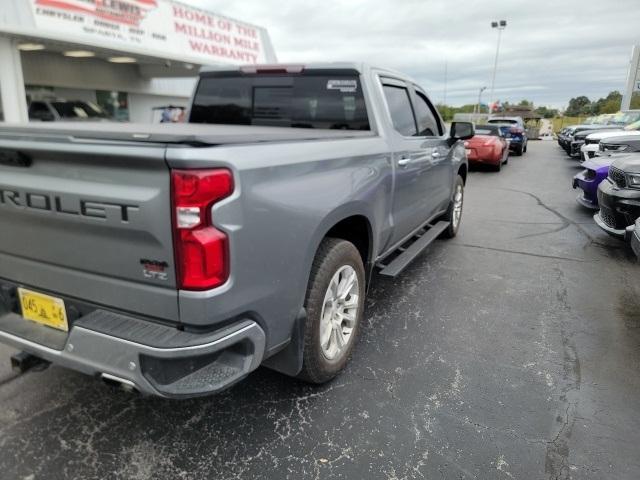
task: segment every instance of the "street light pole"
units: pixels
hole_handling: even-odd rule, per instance
[[[445,58],[444,78],[444,86],[443,105],[445,105],[446,107],[447,101],[447,94],[448,66],[448,62]]]
[[[476,109],[475,109],[477,113],[480,114],[481,112],[481,96],[484,90],[488,87],[484,86],[479,89],[478,101],[477,102]]]
[[[507,24],[506,20],[502,20],[498,21],[494,21],[491,23],[491,27],[498,30],[498,36],[496,52],[492,77],[491,87],[490,94],[490,106],[495,102],[494,93],[495,81],[497,69],[501,38],[502,31],[506,28]]]

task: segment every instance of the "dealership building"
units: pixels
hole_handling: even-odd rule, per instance
[[[267,30],[263,28],[171,0],[1,0],[0,27],[0,119],[9,122],[25,122],[29,120],[51,120],[51,109],[63,101],[78,101],[97,106],[115,120],[139,122],[159,121],[161,111],[170,107],[186,107],[195,84],[195,77],[201,66],[273,63],[277,61]]]

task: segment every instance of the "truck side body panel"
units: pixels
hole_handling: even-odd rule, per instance
[[[263,145],[258,149],[249,146],[194,149],[182,148],[169,148],[166,159],[171,167],[194,168],[218,166],[232,169],[237,180],[237,188],[233,195],[214,206],[212,217],[216,226],[229,234],[231,248],[231,277],[224,286],[209,292],[180,292],[180,319],[187,324],[205,325],[223,321],[247,312],[266,328],[268,346],[275,347],[288,340],[293,321],[302,307],[312,261],[319,243],[331,227],[347,217],[358,215],[366,217],[370,223],[377,245],[383,245],[390,234],[389,210],[392,192],[392,174],[391,157],[384,141],[378,137],[368,139]]]

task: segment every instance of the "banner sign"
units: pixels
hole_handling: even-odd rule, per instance
[[[264,29],[170,0],[30,0],[36,29],[64,35],[84,38],[93,43],[100,42],[107,48],[127,51],[132,48],[137,52],[144,50],[147,55],[165,57],[185,57],[185,62],[197,60],[203,64],[227,63],[238,64],[250,64],[274,62],[273,54],[266,49],[265,41],[267,34]]]

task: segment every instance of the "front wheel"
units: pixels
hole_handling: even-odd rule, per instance
[[[442,236],[446,238],[452,238],[457,235],[461,220],[464,200],[464,182],[461,176],[457,175],[454,185],[453,195],[446,214],[444,215],[443,220],[450,222],[450,223],[447,229],[443,231]]]
[[[356,341],[359,331],[364,309],[365,287],[365,272],[363,262],[359,252],[353,244],[344,240],[327,237],[321,244],[314,260],[305,301],[305,306],[307,313],[307,322],[305,330],[303,365],[299,378],[309,382],[318,384],[326,382],[337,376],[347,363]]]

